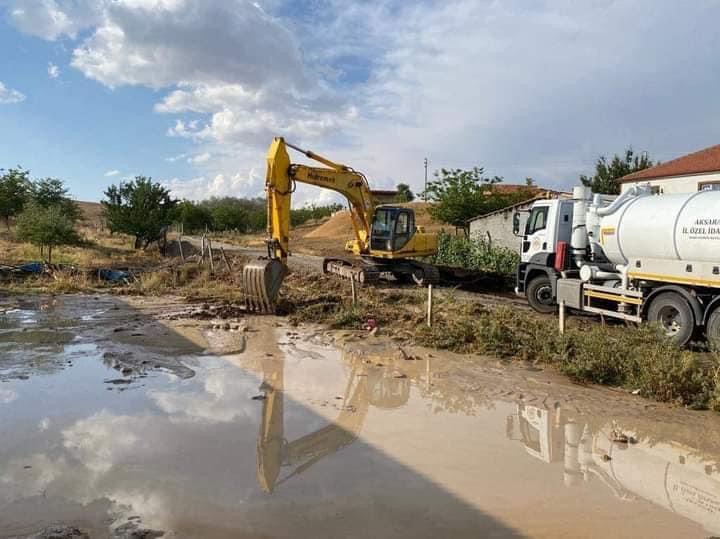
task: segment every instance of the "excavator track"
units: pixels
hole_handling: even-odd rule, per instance
[[[352,279],[362,284],[368,284],[377,283],[380,279],[382,269],[372,265],[358,265],[348,260],[339,258],[325,258],[323,261],[323,273],[337,275],[348,280]]]
[[[412,262],[412,265],[416,267],[412,274],[412,280],[419,286],[425,286],[429,284],[438,284],[441,280],[440,269],[437,267],[429,264],[425,264],[417,262]]]

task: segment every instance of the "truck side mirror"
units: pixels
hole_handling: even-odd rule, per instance
[[[514,212],[513,217],[513,233],[515,236],[519,236],[520,228],[520,216],[519,212]]]

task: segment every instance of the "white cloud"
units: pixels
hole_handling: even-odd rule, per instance
[[[165,161],[169,163],[174,163],[181,160],[185,160],[187,158],[187,154],[186,153],[182,153],[177,155],[171,156],[165,158]]]
[[[198,154],[188,158],[187,162],[191,164],[200,164],[208,162],[212,157],[209,152],[203,152],[205,153]]]
[[[7,389],[0,389],[0,404],[8,404],[14,401],[19,397],[16,391]]]
[[[20,92],[16,90],[7,87],[0,81],[0,104],[16,104],[21,102],[25,100],[26,96]]]
[[[255,89],[270,82],[297,87],[304,85],[301,55],[295,39],[288,30],[251,3],[244,0],[170,0],[158,1],[119,0],[103,6],[102,21],[98,23],[93,34],[74,50],[72,64],[87,76],[109,86],[136,84],[157,88],[178,84],[233,83],[239,80]]]
[[[190,180],[182,180],[178,178],[174,178],[165,183],[175,197],[191,200],[200,200],[216,196],[219,197],[231,195],[238,196],[263,196],[264,190],[264,180],[255,168],[229,175],[221,173],[211,177],[200,176]]]
[[[55,40],[65,35],[75,39],[79,30],[98,24],[102,17],[102,9],[113,0],[16,0],[10,10],[10,18],[18,28],[26,33],[50,40]]]
[[[60,68],[56,65],[51,62],[48,63],[47,71],[48,75],[51,79],[55,79],[59,78],[60,74]]]
[[[120,174],[120,171],[116,169],[111,169],[113,170],[109,170],[103,175],[106,177],[112,177],[116,176]]]
[[[16,0],[10,17],[21,30],[51,40],[84,36],[76,43],[70,65],[106,86],[139,85],[162,90],[154,111],[169,117],[167,135],[186,139],[193,148],[167,161],[188,161],[202,169],[193,180],[168,182],[176,192],[190,196],[262,194],[263,151],[273,136],[281,136],[366,172],[374,186],[385,187],[404,180],[417,190],[422,185],[423,157],[429,157],[432,168],[484,165],[488,173],[503,175],[513,183],[530,176],[549,186],[566,186],[591,169],[597,154],[620,151],[627,143],[662,159],[718,142],[720,72],[716,69],[719,44],[715,24],[720,16],[718,3],[695,3],[682,8],[649,0],[596,0],[589,2],[452,0],[416,2],[323,0],[311,10],[287,10],[290,0],[270,0],[257,4],[241,0]],[[299,189],[298,197],[320,197],[318,189]]]

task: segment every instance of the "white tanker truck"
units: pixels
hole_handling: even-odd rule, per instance
[[[521,262],[518,267],[516,293],[526,296],[532,308],[541,313],[554,313],[561,301],[569,308],[635,322],[648,321],[658,323],[668,336],[681,345],[704,332],[707,338],[720,344],[720,191],[702,191],[690,194],[654,195],[649,186],[637,186],[614,198],[590,193],[589,188],[574,187],[572,199],[541,200],[534,203],[527,219],[522,243]],[[519,215],[515,214],[515,233],[519,235]]]
[[[720,475],[717,464],[718,455],[706,453],[702,450],[671,439],[666,440],[663,435],[650,437],[657,425],[652,423],[645,430],[642,423],[638,425],[645,435],[621,427],[614,421],[609,421],[600,428],[592,427],[581,417],[566,416],[562,407],[551,410],[518,403],[515,413],[507,418],[506,434],[509,439],[521,441],[527,453],[538,460],[548,463],[563,461],[563,481],[566,487],[592,486],[602,482],[619,498],[626,501],[645,499],[663,508],[690,519],[701,525],[714,537],[720,535]],[[626,438],[617,438],[620,433]]]

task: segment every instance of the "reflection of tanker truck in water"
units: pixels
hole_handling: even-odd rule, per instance
[[[636,186],[616,198],[592,194],[587,187],[575,187],[572,199],[541,200],[534,203],[530,210],[523,235],[521,258],[517,274],[517,293],[526,296],[531,306],[539,312],[553,313],[562,302],[568,308],[635,322],[648,321],[659,324],[668,336],[683,346],[696,334],[704,332],[709,339],[720,342],[720,191],[702,191],[690,194],[654,195],[649,186]],[[519,214],[515,215],[515,231],[519,236]]]
[[[600,481],[622,500],[641,498],[694,521],[714,535],[720,534],[720,472],[716,464],[699,456],[699,451],[686,445],[670,441],[653,442],[610,422],[595,430],[578,418],[567,418],[559,407],[553,410],[519,404],[515,414],[507,418],[507,436],[522,442],[528,454],[546,463],[564,461],[563,478],[566,486],[571,487]]]

